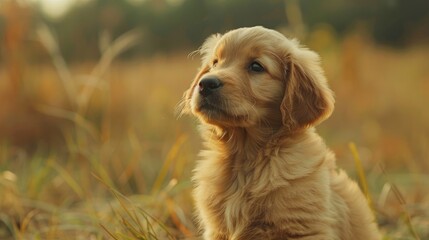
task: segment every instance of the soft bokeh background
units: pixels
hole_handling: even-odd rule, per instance
[[[0,239],[198,239],[193,217],[190,176],[201,142],[196,129],[196,121],[190,117],[177,118],[173,110],[198,69],[199,58],[189,56],[210,34],[244,26],[261,25],[279,30],[288,36],[297,37],[301,42],[319,53],[330,84],[336,95],[336,108],[333,116],[317,128],[337,155],[339,165],[347,169],[352,177],[368,188],[372,206],[386,239],[429,239],[429,1],[425,0],[300,0],[23,0],[0,0]],[[362,164],[367,185],[362,183],[361,170],[354,164],[358,158]],[[356,145],[358,156],[354,156],[349,143]]]

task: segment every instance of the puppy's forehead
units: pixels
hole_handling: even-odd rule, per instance
[[[266,51],[272,52],[277,50],[280,43],[286,40],[286,38],[278,32],[260,27],[254,27],[252,28],[242,28],[231,31],[225,34],[220,40],[216,48],[216,54],[219,58],[226,57],[227,54],[240,54],[245,53],[258,55]]]

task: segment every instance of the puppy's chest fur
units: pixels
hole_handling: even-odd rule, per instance
[[[253,175],[256,172],[254,167],[242,163],[258,161],[259,155],[249,156],[246,154],[234,154],[230,156],[223,156],[213,151],[208,151],[211,156],[201,160],[197,166],[195,173],[195,180],[197,184],[195,195],[199,208],[203,213],[203,218],[210,219],[210,221],[216,223],[216,228],[222,228],[221,232],[229,232],[237,230],[246,223],[251,222],[257,219],[263,218],[262,206],[263,204],[261,199],[255,195],[255,188],[258,184]]]
[[[227,151],[217,144],[212,144],[211,149],[201,152],[202,159],[199,161],[195,170],[194,180],[197,185],[194,192],[200,219],[206,229],[211,228],[230,236],[237,235],[257,229],[263,232],[269,229],[277,228],[273,225],[288,218],[289,213],[293,217],[294,202],[311,206],[324,206],[327,199],[318,192],[327,191],[327,176],[315,175],[306,180],[298,180],[312,182],[304,188],[297,189],[293,182],[305,175],[310,175],[314,169],[320,167],[324,157],[323,150],[307,158],[297,154],[293,155],[287,154],[287,149],[271,149],[263,148],[259,151],[248,147],[248,151],[235,152]],[[322,143],[318,141],[301,144],[304,152],[309,152],[304,150],[310,145],[314,147]],[[308,196],[306,191],[314,197],[309,200],[304,198]],[[322,209],[304,209],[310,211],[319,211]],[[294,232],[292,228],[283,230]],[[320,171],[321,175],[328,171]]]
[[[199,219],[205,230],[205,235],[214,232],[223,236],[219,237],[206,236],[206,239],[275,239],[286,236],[294,237],[311,235],[330,224],[329,216],[325,216],[320,213],[329,211],[329,169],[334,165],[329,152],[321,139],[311,131],[296,139],[281,144],[277,142],[275,148],[270,148],[265,145],[261,148],[241,147],[232,149],[247,149],[247,151],[228,151],[218,142],[209,141],[207,145],[208,150],[202,151],[194,173],[194,181],[196,185],[194,192]],[[327,222],[325,226],[315,226],[311,223]]]

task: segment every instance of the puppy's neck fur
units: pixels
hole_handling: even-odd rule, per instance
[[[203,138],[205,139],[207,148],[216,151],[222,152],[224,156],[235,161],[233,163],[233,169],[240,169],[249,170],[257,165],[262,163],[272,155],[276,153],[281,147],[288,147],[283,144],[278,143],[288,142],[287,139],[291,139],[303,134],[305,134],[306,130],[302,129],[292,132],[288,131],[280,125],[273,127],[273,125],[260,125],[257,127],[252,127],[248,128],[244,127],[229,127],[225,128],[214,126],[202,125],[201,127]]]

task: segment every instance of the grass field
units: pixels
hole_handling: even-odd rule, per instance
[[[59,55],[52,54],[52,62],[32,63],[22,59],[11,60],[0,67],[0,196],[0,239],[196,239],[196,230],[193,222],[190,175],[201,141],[196,130],[196,121],[190,117],[176,118],[174,108],[191,81],[199,63],[197,57],[193,59],[184,54],[160,55],[148,59],[108,62],[104,71],[93,70],[97,63],[88,62],[69,65],[62,63]],[[318,127],[319,132],[337,155],[339,165],[347,169],[350,175],[359,182],[359,168],[355,167],[355,157],[349,146],[350,141],[355,144],[363,167],[374,209],[386,239],[429,239],[429,72],[429,46],[420,46],[399,50],[395,50],[377,46],[359,34],[353,34],[340,41],[321,30],[313,33],[308,42],[309,46],[321,54],[324,67],[332,88],[336,94],[336,108],[331,118]]]

